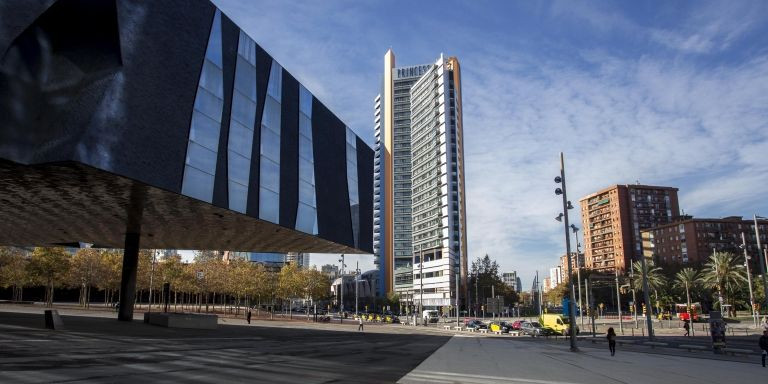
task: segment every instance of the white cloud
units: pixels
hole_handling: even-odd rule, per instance
[[[738,66],[700,69],[665,58],[643,58],[639,60],[623,60],[611,56],[595,59],[596,64],[605,61],[610,68],[596,71],[586,70],[558,62],[539,63],[537,70],[491,71],[503,58],[474,58],[483,65],[473,66],[464,62],[464,121],[465,129],[470,253],[474,258],[487,252],[499,258],[503,266],[520,270],[524,278],[559,262],[558,255],[564,253],[562,224],[552,220],[561,210],[552,179],[559,171],[558,151],[565,151],[570,201],[576,203],[580,197],[612,184],[640,182],[681,187],[681,204],[695,210],[698,216],[716,216],[736,214],[765,196],[768,173],[763,161],[768,143],[768,98],[764,91],[768,85],[768,67],[764,56]],[[581,226],[575,209],[571,221]]]
[[[695,7],[692,13],[678,25],[668,28],[650,29],[650,35],[652,39],[661,44],[683,52],[690,53],[705,54],[727,50],[741,37],[756,25],[765,14],[767,10],[764,2],[702,2],[699,6]]]

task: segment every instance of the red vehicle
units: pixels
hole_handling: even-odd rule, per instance
[[[690,321],[689,315],[686,304],[676,304],[676,310],[679,320],[684,321]],[[694,322],[699,320],[699,315],[701,311],[701,307],[700,303],[691,303],[690,315],[693,319]]]
[[[512,323],[512,329],[515,330],[521,330],[522,326],[523,320],[517,320]]]

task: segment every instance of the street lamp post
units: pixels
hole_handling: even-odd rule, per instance
[[[634,266],[633,261],[630,266],[630,287],[632,291],[632,312],[634,323],[634,328],[638,330],[637,309],[637,305],[635,289],[634,274]]]
[[[652,307],[650,304],[650,300],[648,278],[648,272],[647,265],[645,260],[645,256],[641,254],[641,266],[643,273],[643,279],[644,299],[645,305],[647,309],[645,314],[646,320],[646,326],[648,330],[648,334],[649,340],[654,340],[654,336],[653,327],[651,316],[652,311]]]
[[[580,243],[578,238],[578,234],[579,228],[572,224],[571,223],[571,227],[574,233],[576,240],[576,265],[577,273],[578,295],[578,299],[579,317],[581,321],[581,326],[584,326],[583,310],[582,303],[582,294],[581,287],[580,270],[581,266],[579,262],[580,256]]]
[[[566,255],[568,263],[569,289],[570,293],[569,310],[569,329],[570,351],[579,351],[576,345],[575,302],[575,297],[574,286],[572,276],[572,268],[570,246],[570,241],[568,217],[568,210],[573,208],[570,201],[567,200],[567,195],[564,165],[564,155],[561,151],[560,156],[560,176],[555,177],[555,182],[560,183],[562,187],[555,190],[556,195],[562,194],[563,212],[561,215],[564,225],[566,245]]]
[[[156,255],[160,252],[159,250],[155,250],[154,252],[153,250],[153,258],[150,276],[149,298],[149,307],[148,312],[151,312],[153,300],[153,277],[155,269],[156,257]]]
[[[340,292],[340,300],[339,307],[340,321],[343,322],[344,302],[344,267],[346,266],[344,260],[345,262],[345,255],[341,254],[339,261],[341,264],[341,269]]]
[[[617,296],[617,309],[619,322],[619,326],[621,334],[623,335],[623,323],[621,311],[621,302],[620,291],[618,275],[618,269],[614,267],[615,275],[616,290]]]
[[[754,326],[757,327],[758,323],[754,304],[754,297],[751,280],[751,275],[749,267],[749,261],[750,259],[748,255],[746,245],[745,236],[744,232],[741,232],[742,244],[741,246],[743,250],[744,254],[746,271],[748,280],[749,293],[750,299],[750,306],[752,311],[752,315]]]
[[[691,312],[691,302],[688,282],[686,279],[685,284],[686,292],[687,304],[686,311],[687,311],[689,326],[691,332],[691,336],[695,336],[695,332],[693,324],[693,320]]]
[[[359,261],[356,262],[355,287],[355,315],[357,318],[358,314],[358,292],[359,278],[360,272],[359,265]]]
[[[764,217],[759,216],[756,214],[753,215],[755,233],[757,245],[757,253],[760,260],[760,274],[762,275],[762,279],[764,292],[765,307],[768,308],[768,284],[766,276],[766,264],[768,264],[764,258],[768,256],[761,257],[760,252],[761,254],[762,249],[759,232],[758,223],[757,219],[767,219]]]
[[[423,318],[423,262],[424,264],[423,255],[423,251],[422,249],[423,245],[420,245],[419,250],[419,258],[420,256],[419,262],[420,278],[419,276],[420,288],[420,295],[419,308],[418,315]]]
[[[457,272],[456,276],[456,280],[455,284],[456,288],[456,298],[455,302],[456,310],[456,326],[459,327],[459,311],[460,313],[459,306],[459,280],[460,276]]]

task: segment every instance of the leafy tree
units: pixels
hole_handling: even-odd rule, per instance
[[[101,269],[103,268],[102,264],[101,255],[98,250],[90,248],[79,249],[72,257],[69,270],[68,285],[79,289],[79,305],[88,308],[90,304],[91,289],[95,284]]]
[[[218,251],[208,250],[195,250],[194,253],[194,257],[193,259],[195,263],[202,262],[210,261],[212,260],[221,259],[220,253]]]
[[[13,301],[23,301],[23,288],[29,284],[30,280],[26,269],[28,262],[27,252],[15,247],[0,247],[0,286],[4,288],[12,287],[13,293]]]
[[[704,280],[706,284],[717,289],[723,299],[723,303],[732,303],[733,298],[735,293],[739,291],[747,281],[745,273],[741,264],[736,255],[729,252],[723,252],[719,253],[714,253],[710,257],[709,262],[705,265],[704,274]],[[730,310],[736,310],[732,306]]]
[[[34,281],[46,287],[45,301],[47,306],[51,307],[53,302],[54,288],[61,286],[65,281],[68,272],[70,260],[70,256],[64,248],[58,247],[46,248],[38,247],[34,249],[27,265],[27,271]]]
[[[105,304],[115,302],[114,293],[119,290],[122,276],[122,251],[111,249],[106,249],[98,251],[101,257],[97,275],[94,277],[95,285],[98,289],[105,291]]]
[[[252,282],[253,278],[252,273],[252,267],[250,262],[240,259],[237,259],[230,261],[227,270],[229,277],[227,280],[229,288],[227,292],[233,295],[236,299],[236,315],[239,314],[241,300],[247,296],[252,290]]]
[[[491,259],[487,253],[484,257],[481,257],[472,262],[468,282],[470,290],[470,301],[480,301],[475,303],[474,308],[477,312],[485,301],[485,297],[490,297],[491,292],[495,290],[497,296],[509,294],[510,291],[504,283],[499,272],[500,268],[496,260]],[[505,303],[510,302],[514,297],[505,298]]]
[[[287,264],[281,268],[278,279],[278,296],[283,299],[288,300],[299,297],[302,297],[303,285],[300,268],[294,264]],[[289,305],[289,312],[290,310],[290,303]]]
[[[330,296],[330,282],[327,276],[318,270],[312,269],[307,269],[302,271],[305,275],[304,279],[306,286],[307,297],[312,301],[325,299]]]

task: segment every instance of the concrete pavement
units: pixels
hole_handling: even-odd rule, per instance
[[[742,362],[726,361],[624,351],[619,348],[615,356],[611,356],[607,349],[581,348],[579,353],[570,352],[567,344],[533,342],[529,340],[455,336],[412,371],[397,382],[403,384],[444,383],[480,383],[497,384],[520,383],[550,384],[581,383],[585,384],[600,383],[672,383],[676,384],[729,383],[747,383],[764,382],[768,374],[768,368],[761,367],[758,355],[754,361]]]

